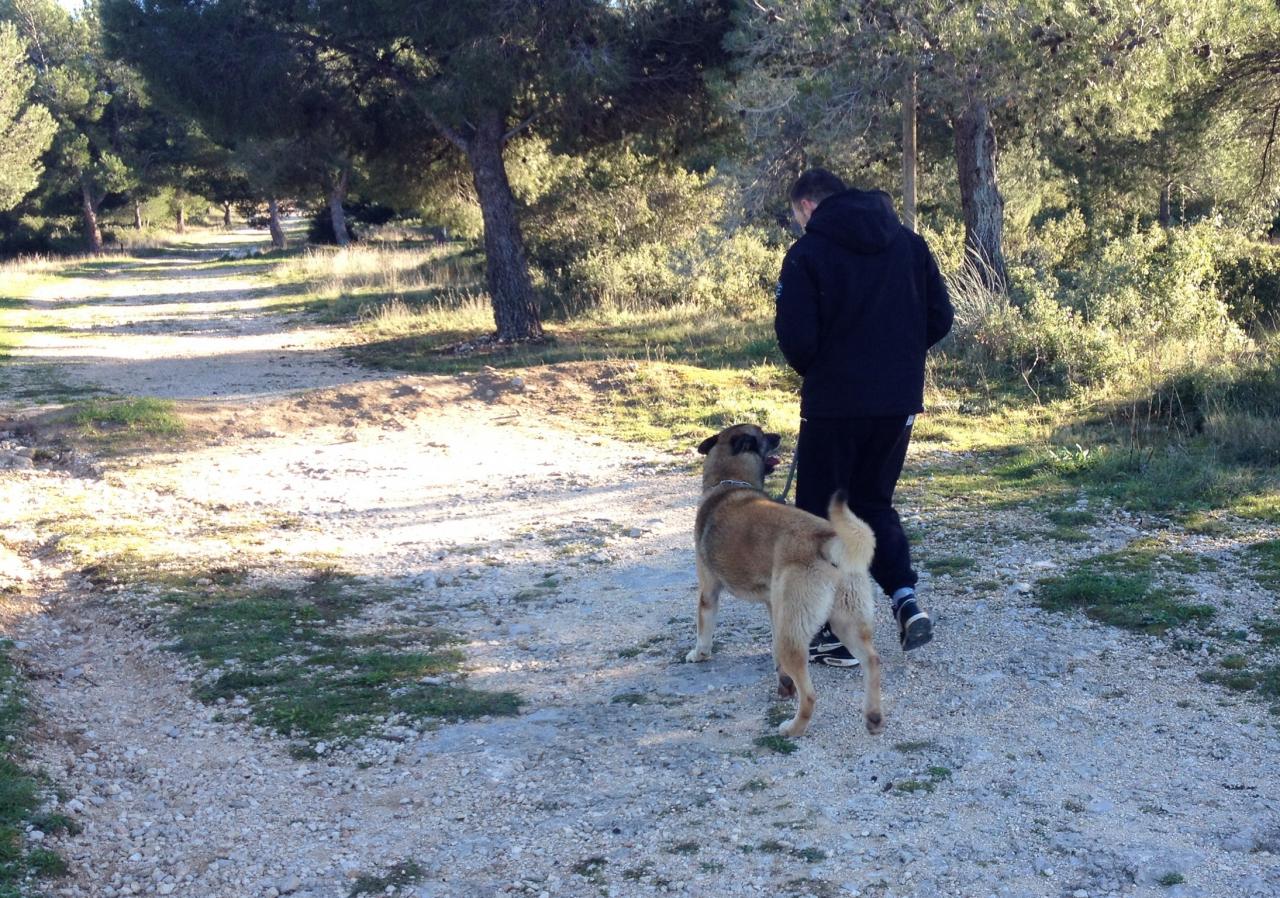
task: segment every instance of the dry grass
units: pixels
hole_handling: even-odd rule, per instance
[[[275,273],[282,281],[307,283],[322,296],[336,296],[374,291],[389,294],[396,294],[444,288],[475,288],[482,274],[478,261],[451,245],[410,248],[364,244],[344,248],[330,247],[311,247],[300,255],[282,262]]]
[[[359,315],[361,328],[365,335],[373,339],[395,337],[424,332],[443,333],[473,332],[482,334],[492,329],[493,311],[487,297],[481,294],[462,292],[448,292],[445,296],[421,305],[411,306],[398,297],[373,305],[362,305]]]

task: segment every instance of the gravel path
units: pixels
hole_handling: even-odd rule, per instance
[[[167,288],[194,329],[219,332],[205,355],[188,354],[181,340],[153,342],[129,297],[139,284],[126,269],[103,280],[113,301],[96,307],[99,324],[117,336],[94,351],[100,360],[131,334],[120,363],[90,362],[92,378],[116,391],[147,395],[263,397],[287,389],[348,385],[296,399],[334,412],[311,426],[107,464],[100,479],[47,468],[0,473],[5,500],[26,511],[0,523],[2,541],[22,548],[0,575],[33,585],[40,609],[7,626],[30,670],[41,715],[41,756],[83,832],[55,840],[74,870],[51,891],[65,896],[348,896],[364,876],[413,861],[423,876],[386,894],[426,896],[634,896],[675,893],[726,896],[1280,896],[1280,798],[1275,721],[1260,706],[1207,684],[1162,642],[1039,611],[1019,585],[1071,564],[1072,554],[1130,540],[1135,523],[1117,512],[1091,528],[1091,548],[993,538],[994,531],[1031,532],[1015,511],[991,523],[958,505],[914,512],[924,555],[971,555],[987,566],[981,576],[923,581],[940,626],[934,644],[905,658],[897,649],[886,608],[876,638],[885,662],[886,733],[870,737],[859,720],[860,675],[826,668],[814,671],[819,703],[813,727],[791,755],[760,748],[774,689],[765,618],[757,607],[726,599],[713,660],[687,666],[696,600],[690,539],[698,482],[688,463],[576,432],[541,415],[536,395],[513,391],[488,400],[465,378],[369,379],[267,315],[247,320],[234,277],[217,285],[218,307],[180,300],[194,279],[176,262]],[[308,550],[340,557],[345,568],[407,587],[395,608],[374,608],[369,617],[418,613],[465,635],[471,686],[515,690],[526,700],[521,714],[367,740],[307,762],[291,759],[283,740],[191,699],[191,678],[131,607],[127,590],[104,595],[61,573],[40,509],[71,497],[85,510],[163,522],[178,536],[203,520],[274,512],[301,523],[273,537],[286,555]]]

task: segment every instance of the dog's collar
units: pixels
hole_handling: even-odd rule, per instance
[[[754,490],[759,489],[750,483],[738,480],[721,480],[714,488],[727,485],[732,486],[743,487]]]

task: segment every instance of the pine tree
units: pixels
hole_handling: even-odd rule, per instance
[[[27,58],[27,46],[11,23],[0,23],[0,211],[11,209],[36,186],[43,171],[40,159],[51,143],[56,127],[50,114],[44,107],[30,102],[29,97],[36,78],[36,71]]]

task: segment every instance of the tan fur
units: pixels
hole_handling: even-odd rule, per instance
[[[800,736],[807,728],[817,699],[808,672],[808,645],[813,636],[828,619],[834,632],[859,660],[865,677],[863,711],[866,728],[873,734],[883,730],[880,660],[872,642],[873,593],[868,568],[876,544],[871,529],[851,512],[839,494],[832,499],[828,521],[798,509],[772,501],[761,492],[765,468],[763,453],[776,447],[776,437],[768,437],[755,425],[734,425],[704,443],[703,496],[696,519],[695,536],[699,602],[696,645],[685,659],[694,663],[711,657],[712,635],[720,597],[725,589],[742,599],[765,604],[769,608],[780,696],[798,696],[797,714],[778,728],[783,735]],[[758,440],[761,451],[733,451],[746,438],[746,445]],[[753,489],[721,483],[726,480],[746,481]]]

